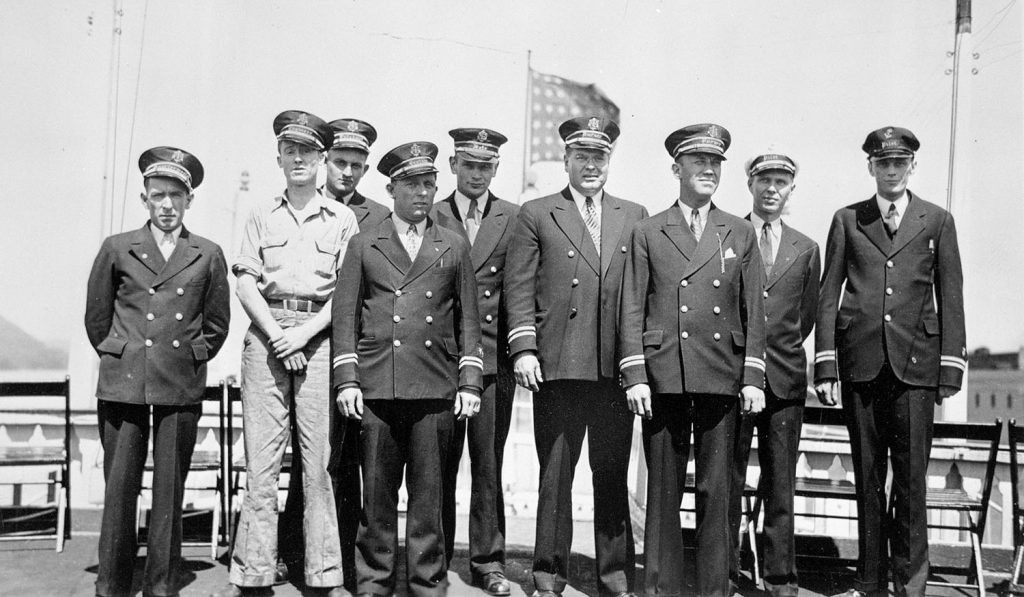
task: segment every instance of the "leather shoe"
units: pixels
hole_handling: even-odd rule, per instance
[[[323,589],[323,593],[324,597],[352,597],[351,593],[342,586],[334,587]]]
[[[501,571],[493,571],[484,574],[477,579],[476,585],[481,588],[490,595],[498,597],[505,597],[510,595],[511,591],[510,583]]]
[[[537,589],[532,593],[531,597],[561,597],[562,593],[551,590],[541,590]]]
[[[289,567],[284,561],[278,560],[276,564],[275,577],[273,582],[274,586],[282,585],[288,583],[289,579]]]

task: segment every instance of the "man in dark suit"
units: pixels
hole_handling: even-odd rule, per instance
[[[767,320],[766,397],[765,409],[756,415],[742,417],[737,435],[730,510],[730,538],[734,543],[731,574],[734,583],[739,584],[739,530],[741,519],[741,505],[754,428],[758,434],[758,458],[760,465],[760,486],[764,491],[764,589],[772,596],[796,597],[798,590],[793,521],[794,484],[803,411],[808,388],[806,355],[803,346],[814,325],[821,268],[818,244],[781,220],[795,186],[798,167],[793,159],[783,154],[769,153],[754,157],[747,163],[748,187],[753,198],[752,211],[748,218],[757,237],[766,279],[763,295]]]
[[[929,571],[926,510],[927,472],[936,404],[959,391],[966,365],[965,330],[962,290],[962,272],[954,222],[951,214],[906,189],[920,144],[911,130],[890,126],[870,132],[861,148],[868,154],[868,171],[876,180],[876,195],[836,211],[827,240],[815,336],[815,388],[822,403],[832,406],[838,402],[837,381],[842,381],[842,406],[849,430],[857,495],[859,555],[856,584],[847,595],[887,595],[891,551],[891,574],[896,595],[923,595]],[[891,524],[886,511],[885,485],[888,461],[892,466],[892,489],[896,512]]]
[[[645,531],[645,585],[647,594],[685,595],[682,577],[683,549],[679,510],[685,485],[691,430],[694,438],[696,523],[696,593],[704,597],[728,595],[730,543],[728,513],[735,431],[739,412],[758,413],[764,405],[765,335],[762,268],[755,235],[747,221],[721,211],[711,202],[731,138],[726,128],[711,123],[687,126],[670,134],[665,142],[680,189],[679,197],[667,210],[633,226],[630,256],[623,276],[619,342],[620,368],[630,410],[643,417],[643,438],[649,471]]]
[[[219,246],[183,227],[183,218],[205,173],[196,156],[172,147],[156,147],[143,153],[138,161],[145,182],[141,199],[150,219],[141,229],[111,236],[104,241],[94,262],[88,283],[85,325],[89,340],[100,358],[97,398],[98,429],[104,452],[105,495],[100,539],[96,595],[108,597],[130,595],[136,551],[136,505],[148,452],[151,410],[153,419],[153,497],[143,591],[148,595],[178,595],[184,485],[192,458],[207,377],[207,362],[217,354],[228,333],[230,295],[225,258]]]
[[[366,164],[370,147],[377,138],[377,131],[371,124],[356,119],[344,118],[329,122],[333,140],[325,159],[325,182],[321,192],[326,198],[338,201],[353,211],[360,230],[373,228],[390,215],[389,208],[360,194],[356,188],[366,172]],[[355,590],[355,542],[361,505],[361,483],[359,467],[359,421],[343,418],[333,422],[345,429],[331,429],[332,449],[330,469],[336,500],[343,566],[346,588]],[[302,528],[303,509],[302,472],[299,442],[296,434],[297,426],[293,426],[292,449],[292,465],[285,508],[279,519],[280,556],[288,567],[280,568],[279,580],[284,582],[288,569],[301,570],[304,550]]]
[[[504,504],[501,480],[501,466],[511,418],[515,385],[512,376],[507,343],[508,326],[502,296],[506,253],[519,207],[493,195],[488,189],[498,167],[499,148],[508,139],[494,130],[481,128],[459,128],[449,132],[454,141],[455,153],[448,162],[456,179],[456,190],[444,200],[434,204],[431,215],[438,224],[458,233],[468,241],[477,283],[477,298],[484,355],[484,374],[480,413],[471,420],[457,422],[444,473],[443,517],[446,555],[450,564],[454,547],[457,477],[468,430],[472,490],[469,511],[469,540],[470,566],[473,583],[493,596],[510,595],[511,588],[505,576]]]
[[[483,366],[475,282],[468,244],[462,235],[435,224],[428,216],[436,192],[435,145],[424,141],[397,146],[382,158],[377,169],[392,180],[387,187],[396,204],[392,216],[374,228],[361,232],[352,240],[337,282],[333,315],[333,368],[339,410],[344,416],[361,420],[361,453],[365,495],[357,542],[358,594],[387,595],[395,594],[399,490],[404,470],[408,492],[406,547],[409,593],[417,597],[445,596],[448,585],[441,516],[441,471],[449,449],[455,417],[466,419],[479,413]]]
[[[566,146],[564,164],[570,183],[562,192],[529,201],[521,207],[506,261],[505,298],[509,321],[509,344],[517,383],[534,392],[533,407],[535,440],[540,469],[533,576],[537,597],[553,597],[562,593],[567,582],[569,552],[572,539],[572,484],[585,433],[589,435],[589,455],[593,476],[597,584],[601,595],[626,595],[631,593],[635,564],[627,491],[627,473],[633,421],[618,384],[616,363],[617,311],[631,225],[648,216],[644,207],[604,192],[613,145],[619,134],[619,125],[605,117],[581,117],[562,122],[558,131]]]

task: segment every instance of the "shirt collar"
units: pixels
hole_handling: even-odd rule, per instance
[[[894,201],[889,201],[880,197],[878,194],[874,196],[880,212],[883,216],[886,216],[889,209],[890,204],[895,204],[898,215],[901,219],[905,215],[909,201],[909,195],[907,191],[904,191],[900,197]]]
[[[465,219],[468,212],[471,199],[456,189],[454,193],[455,201],[460,218]],[[488,203],[490,195],[489,190],[483,193],[477,200],[477,209],[482,214],[486,211],[487,201]]]
[[[708,220],[708,216],[710,209],[711,201],[709,201],[697,209],[703,223],[706,227]],[[682,201],[677,199],[677,204],[682,212],[688,226],[691,222],[691,214],[692,208],[683,203]]]
[[[391,216],[395,226],[400,236],[407,234],[410,226],[414,227],[416,231],[416,234],[422,236],[424,233],[427,219],[425,219],[420,222],[415,224],[407,222],[400,217],[396,213],[392,212]]]
[[[781,239],[782,227],[782,218],[776,218],[775,220],[769,223],[770,229],[774,239],[776,240]],[[761,219],[759,216],[752,212],[750,215],[750,220],[755,230],[758,234],[761,234],[765,220]]]
[[[331,201],[327,200],[318,188],[314,195],[310,200],[305,209],[315,212],[321,210],[326,210],[332,214],[336,214],[335,207]],[[286,192],[276,198],[277,205],[274,209],[286,206],[290,209],[293,209],[289,201],[286,196]]]
[[[153,226],[151,222],[149,224],[150,230],[157,245],[160,245],[165,233],[164,231],[154,226]],[[179,225],[176,229],[170,232],[175,244],[181,235],[182,225]]]
[[[571,185],[569,185],[570,192],[577,206],[582,209],[585,203],[586,196],[579,192]],[[602,188],[597,194],[592,197],[596,207],[600,207],[603,197],[604,192]]]

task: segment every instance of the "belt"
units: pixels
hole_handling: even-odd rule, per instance
[[[285,299],[274,303],[272,307],[293,311],[312,313],[319,312],[322,308],[324,303],[306,300],[296,299]]]

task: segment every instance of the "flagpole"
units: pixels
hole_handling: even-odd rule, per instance
[[[523,138],[524,146],[521,185],[521,190],[520,197],[525,192],[527,187],[528,171],[530,164],[530,150],[532,141],[531,136],[530,123],[532,103],[532,73],[531,60],[532,50],[527,49],[527,61],[526,76],[527,80],[524,125],[524,134]]]

